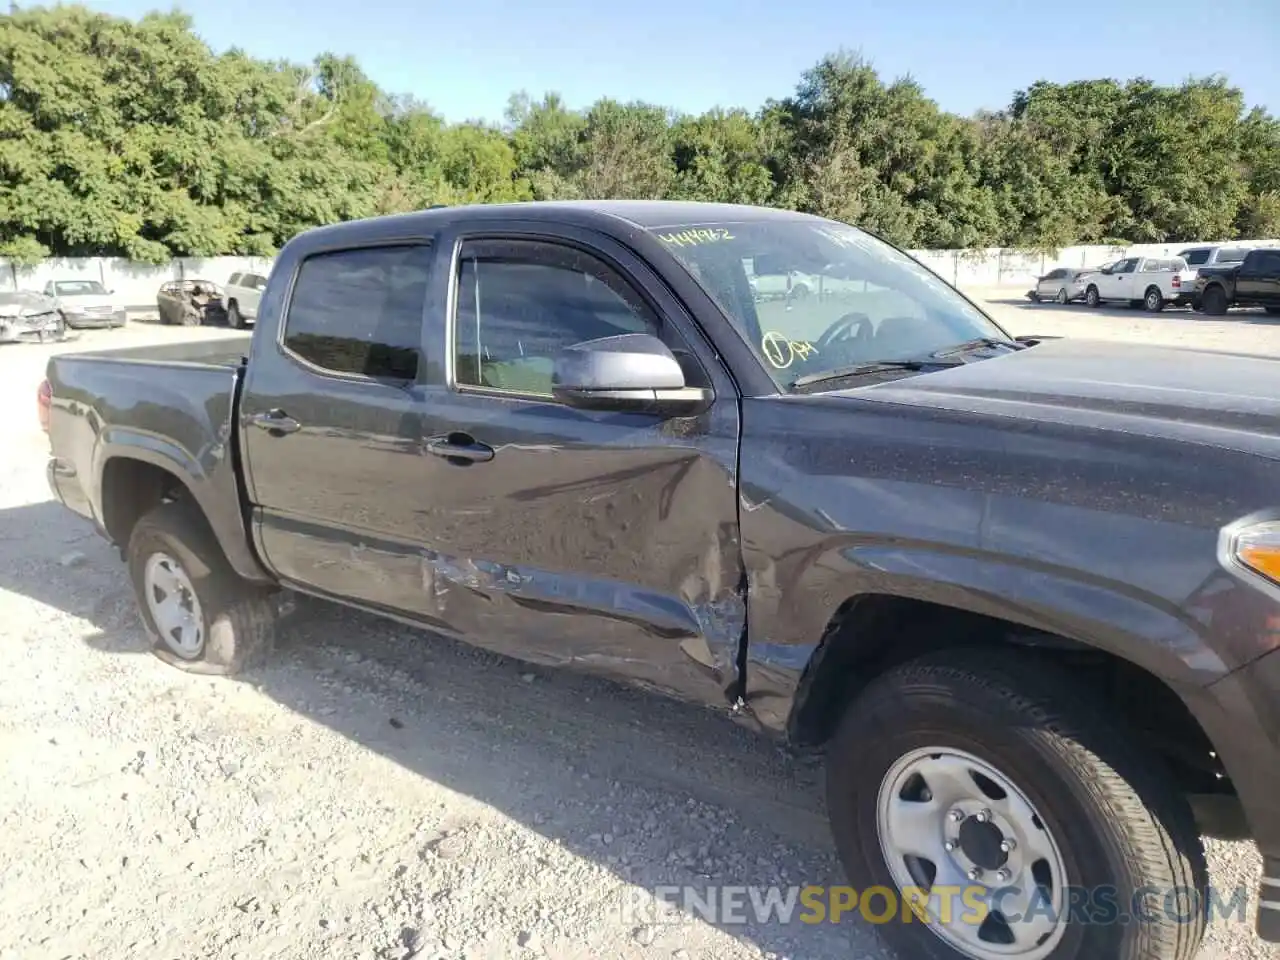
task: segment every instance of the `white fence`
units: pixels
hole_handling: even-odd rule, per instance
[[[153,265],[112,258],[54,258],[26,268],[0,259],[0,290],[42,290],[50,280],[97,279],[109,290],[113,291],[125,306],[133,310],[155,310],[157,290],[165,282],[178,279],[201,279],[224,285],[233,273],[246,270],[266,274],[273,262],[269,259],[242,257],[223,257],[206,259],[179,259],[164,265]]]
[[[157,289],[168,280],[199,278],[223,285],[234,271],[269,272],[272,260],[260,258],[226,257],[205,259],[182,259],[158,266],[110,258],[79,258],[51,259],[26,268],[0,259],[0,290],[41,290],[50,279],[96,279],[118,294],[125,305],[134,310],[154,310]],[[1176,243],[1123,246],[1076,246],[1059,249],[1056,254],[1030,254],[1024,251],[996,248],[970,250],[916,250],[911,253],[957,287],[1025,287],[1039,276],[1057,266],[1079,267],[1094,266],[1129,255],[1170,256],[1189,246],[1228,241],[1187,241]],[[1244,245],[1280,244],[1280,240],[1238,241]]]

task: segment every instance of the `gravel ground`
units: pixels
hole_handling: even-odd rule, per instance
[[[839,884],[819,798],[820,770],[718,716],[579,676],[539,671],[362,615],[327,609],[294,626],[270,664],[238,682],[186,676],[147,655],[119,558],[84,523],[50,500],[43,474],[47,444],[35,423],[34,396],[47,356],[55,351],[227,335],[219,331],[137,326],[87,334],[74,345],[0,347],[0,400],[10,411],[0,444],[0,878],[0,958],[348,958],[459,957],[889,958],[869,924],[648,925],[620,907],[655,884]],[[996,302],[991,309],[1016,332],[1142,338],[1280,355],[1280,325],[1247,316],[1220,321]],[[1210,849],[1215,883],[1253,887],[1260,864],[1252,844],[1218,844]],[[1203,958],[1277,957],[1242,923],[1212,928]]]

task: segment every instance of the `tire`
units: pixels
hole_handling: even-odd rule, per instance
[[[141,618],[155,653],[169,664],[190,672],[231,676],[261,662],[273,648],[277,616],[272,591],[245,581],[232,570],[201,513],[184,501],[163,503],[139,519],[126,547],[126,559]],[[187,621],[193,629],[175,628],[176,633],[163,633],[147,595],[173,595],[171,575],[183,580],[195,600],[194,616]]]
[[[1162,293],[1159,288],[1153,285],[1145,291],[1142,303],[1144,309],[1149,312],[1156,313],[1161,312],[1166,305],[1166,301]]]
[[[913,798],[930,805],[939,789],[937,832],[931,815],[899,820],[902,825],[924,825],[914,836],[939,856],[939,868],[973,886],[964,872],[969,843],[976,857],[1003,857],[1015,879],[991,875],[1000,861],[988,859],[979,879],[999,887],[1027,876],[1026,865],[1043,848],[1058,865],[1054,886],[1067,896],[1066,923],[1051,926],[1046,952],[1021,954],[1041,960],[1192,960],[1204,932],[1207,909],[1187,909],[1184,918],[1166,916],[1164,892],[1177,889],[1198,891],[1194,903],[1204,907],[1208,877],[1204,854],[1189,806],[1160,764],[1139,748],[1089,689],[1049,662],[1019,651],[972,648],[912,660],[880,677],[852,704],[828,748],[827,805],[837,849],[855,892],[878,886],[900,891],[907,858],[884,853],[882,836],[893,850],[893,819],[882,811],[910,809],[910,797],[897,788],[930,788]],[[923,960],[990,959],[996,952],[956,938],[981,938],[985,925],[955,920],[973,907],[954,902],[951,929],[970,933],[940,933],[919,916],[880,924],[880,932],[900,956]],[[1107,916],[1128,915],[1136,892],[1149,885],[1161,891],[1145,898],[1148,922],[1106,922]],[[929,778],[898,780],[911,761],[926,765]],[[1007,850],[999,841],[1020,831],[1003,832],[1015,821],[1029,826]],[[955,784],[979,794],[974,802],[944,795]],[[955,853],[943,850],[943,836],[959,838]],[[1086,890],[1096,893],[1079,908],[1070,905]],[[1110,915],[1102,893],[1109,885],[1114,898]],[[941,872],[921,881],[922,888],[943,881]],[[963,771],[965,776],[932,777],[933,771]],[[1002,777],[1010,787],[1002,801],[996,791]],[[971,771],[981,768],[993,778],[976,780]],[[951,767],[947,754],[968,756]],[[959,826],[944,811],[963,813]],[[1018,793],[1029,806],[1020,809]]]
[[[1031,302],[1036,303],[1041,303],[1041,298],[1037,290],[1030,291],[1030,298]]]
[[[803,283],[798,283],[793,286],[789,293],[789,298],[794,301],[801,301],[805,300],[809,297],[811,292],[808,286]]]
[[[243,318],[240,313],[236,300],[230,300],[227,305],[226,310],[227,326],[237,329],[241,329],[245,326]]]
[[[1057,304],[1066,305],[1070,302],[1070,297],[1066,288],[1061,288],[1058,293],[1056,298]]]
[[[1101,300],[1099,292],[1096,286],[1091,284],[1087,287],[1085,299],[1087,306],[1096,310],[1101,304]]]
[[[1226,314],[1229,306],[1225,292],[1221,285],[1214,284],[1206,288],[1201,296],[1202,307],[1205,314],[1213,316],[1222,316]]]

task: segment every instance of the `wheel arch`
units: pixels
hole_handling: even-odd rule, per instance
[[[902,664],[937,651],[959,647],[1019,649],[1086,678],[1168,764],[1187,794],[1235,797],[1208,732],[1188,706],[1181,683],[1098,643],[961,606],[890,594],[864,594],[848,597],[837,609],[801,675],[786,724],[787,739],[800,748],[822,747],[831,738],[848,705],[876,678]],[[1222,835],[1232,835],[1241,828],[1234,822],[1221,828]]]

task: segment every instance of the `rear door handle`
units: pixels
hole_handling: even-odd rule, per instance
[[[427,439],[425,446],[428,453],[444,458],[459,465],[491,461],[494,457],[495,451],[487,445],[476,441],[466,433],[452,433],[444,436]]]
[[[301,429],[301,424],[296,420],[288,416],[282,409],[273,409],[250,417],[250,423],[269,432],[271,435],[278,436],[294,433]]]

